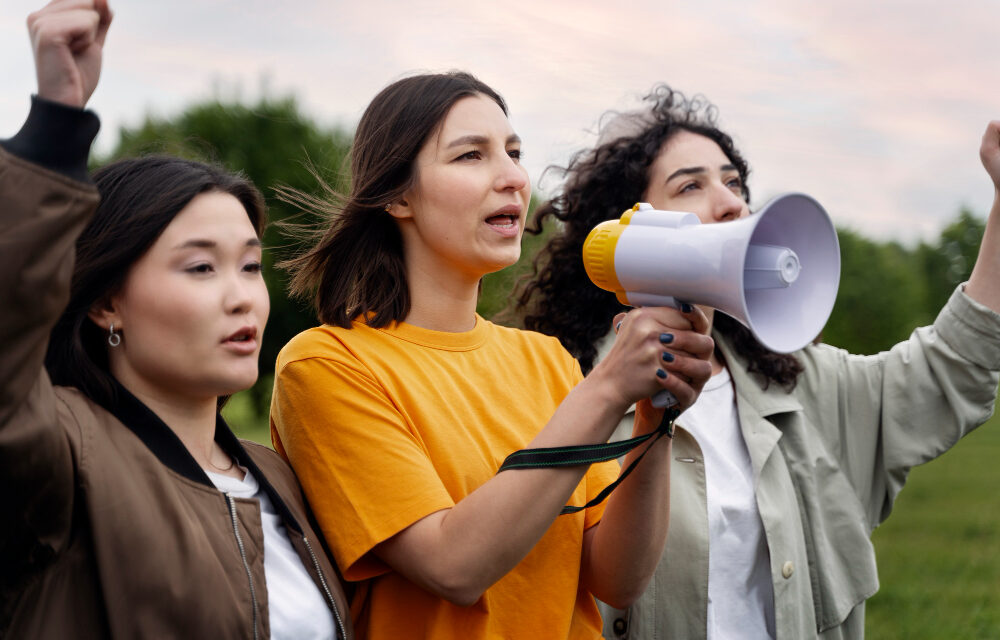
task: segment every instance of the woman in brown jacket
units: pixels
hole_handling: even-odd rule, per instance
[[[57,0],[28,18],[39,84],[27,122],[12,139],[0,141],[0,509],[0,638],[86,637],[349,638],[352,634],[340,581],[314,533],[299,485],[289,467],[268,448],[239,442],[218,415],[219,399],[250,386],[256,380],[259,345],[270,305],[259,265],[264,211],[260,194],[249,182],[206,165],[165,157],[121,161],[98,171],[90,185],[85,162],[99,125],[95,115],[82,109],[96,85],[111,13],[105,0]]]

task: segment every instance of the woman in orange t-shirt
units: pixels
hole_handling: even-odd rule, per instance
[[[635,436],[656,431],[664,414],[646,399],[665,388],[684,409],[692,404],[709,375],[708,357],[713,349],[705,317],[696,307],[635,309],[614,319],[619,334],[611,353],[584,379],[574,360],[553,339],[492,324],[475,314],[481,277],[517,262],[530,193],[529,178],[520,163],[521,141],[511,127],[502,97],[467,73],[419,75],[395,82],[375,97],[359,123],[352,152],[351,194],[334,206],[311,201],[331,214],[330,225],[311,249],[291,262],[293,293],[313,296],[323,326],[299,334],[279,356],[272,410],[273,443],[296,470],[333,553],[348,580],[361,581],[351,608],[361,638],[600,637],[600,620],[592,597],[624,607],[641,593],[658,561],[667,533],[670,438],[653,441],[642,463],[603,503],[560,518],[562,506],[590,501],[619,473],[615,463],[496,472],[505,456],[518,449],[605,443],[630,405],[637,403]]]

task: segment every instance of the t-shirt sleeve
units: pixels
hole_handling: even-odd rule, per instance
[[[286,363],[276,374],[271,413],[272,434],[277,448],[287,456],[301,483],[323,533],[346,579],[354,581],[366,579],[388,572],[389,568],[370,552],[372,548],[429,514],[455,505],[431,463],[427,452],[382,388],[363,365],[347,354],[340,358],[311,357]]]

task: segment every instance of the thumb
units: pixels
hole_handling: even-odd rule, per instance
[[[998,189],[1000,189],[1000,120],[995,120],[990,122],[983,136],[980,151],[980,157],[983,165]]]
[[[621,325],[625,318],[627,314],[624,312],[620,312],[613,317],[612,325],[616,334],[619,332]]]
[[[107,0],[95,0],[94,7],[99,16],[99,21],[95,41],[103,47],[108,30],[113,18],[114,17]]]

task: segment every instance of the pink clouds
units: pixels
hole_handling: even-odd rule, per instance
[[[372,95],[390,81],[415,70],[469,69],[500,90],[511,104],[513,123],[525,140],[526,163],[535,181],[548,163],[564,164],[572,151],[593,141],[593,127],[605,110],[627,108],[658,80],[688,92],[705,94],[719,106],[722,125],[734,132],[755,169],[751,185],[758,196],[794,189],[810,192],[828,207],[838,222],[875,236],[908,240],[933,236],[963,202],[984,213],[991,193],[977,158],[978,140],[987,119],[1000,117],[1000,94],[994,86],[1000,51],[995,45],[1000,6],[991,0],[806,3],[789,0],[712,0],[700,3],[512,0],[503,4],[445,0],[406,4],[384,0],[361,3],[298,2],[293,4],[180,0],[161,4],[120,0],[108,55],[107,72],[94,104],[106,121],[101,143],[108,147],[116,123],[136,121],[146,109],[168,114],[212,91],[213,84],[250,87],[251,94],[266,76],[277,93],[295,92],[317,120],[353,124]],[[31,73],[12,72],[0,106],[5,131],[17,126],[31,88]],[[31,65],[27,38],[0,37],[0,70]],[[8,0],[0,12],[0,36],[22,32],[24,16],[38,3]]]

